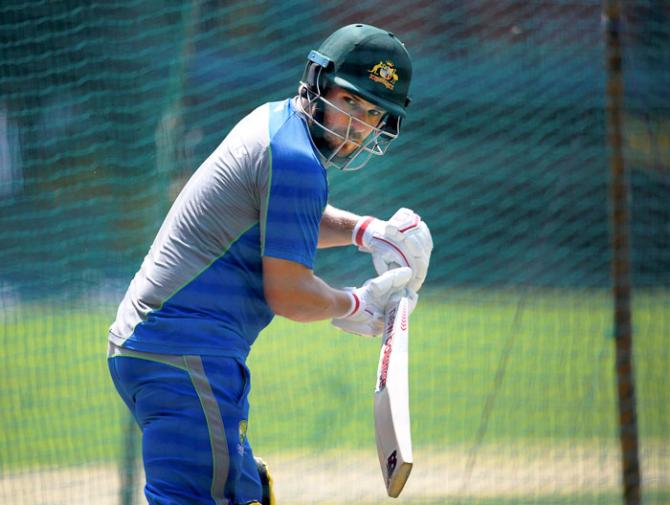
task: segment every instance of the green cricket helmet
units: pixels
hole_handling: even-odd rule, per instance
[[[318,49],[310,52],[301,83],[301,97],[306,98],[309,105],[304,111],[310,120],[310,132],[317,147],[325,158],[326,166],[334,165],[343,170],[361,169],[373,155],[383,155],[391,141],[398,137],[401,121],[410,102],[408,95],[412,71],[410,57],[404,45],[393,33],[366,24],[352,24],[339,29],[327,38]],[[334,86],[342,88],[385,110],[386,114],[380,123],[373,128],[371,134],[362,142],[353,141],[349,136],[352,123],[359,120],[338,108],[324,97],[327,90]],[[322,122],[324,107],[332,107],[350,117],[350,124],[345,135],[332,131]],[[337,156],[339,152],[346,143],[354,143],[359,147],[347,156]],[[323,138],[326,131],[342,140],[339,146],[328,145]],[[369,155],[360,157],[365,153]]]

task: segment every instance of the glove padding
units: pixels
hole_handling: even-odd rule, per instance
[[[347,332],[364,336],[375,337],[381,335],[384,329],[384,313],[387,306],[391,303],[396,302],[402,296],[406,294],[409,298],[410,314],[416,305],[418,297],[415,293],[408,293],[406,286],[412,276],[412,271],[408,266],[390,270],[375,278],[368,280],[360,288],[348,288],[355,300],[354,310],[348,315],[342,318],[337,318],[332,320],[333,325]]]
[[[382,274],[390,269],[407,266],[412,269],[412,276],[407,286],[410,291],[417,292],[421,287],[426,277],[433,245],[432,237],[428,226],[421,219],[419,215],[406,208],[401,208],[387,221],[380,220],[370,217],[361,218],[354,229],[353,236],[354,243],[359,246],[359,250],[370,253],[377,273]]]

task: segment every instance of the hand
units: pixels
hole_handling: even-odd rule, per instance
[[[396,300],[406,292],[405,288],[412,275],[411,268],[403,267],[387,271],[381,275],[367,281],[359,288],[349,290],[355,303],[352,312],[345,317],[333,319],[331,324],[345,331],[360,335],[374,337],[382,335],[384,327],[384,312],[390,301]],[[412,309],[416,304],[416,295],[410,295],[413,300],[410,304]]]
[[[361,251],[371,253],[374,265],[378,274],[382,274],[390,269],[408,265],[412,270],[412,277],[407,286],[409,290],[416,292],[420,289],[426,277],[433,245],[432,237],[428,226],[421,219],[419,215],[406,208],[401,208],[393,215],[389,221],[385,221],[370,217],[361,218],[354,229],[353,240]]]

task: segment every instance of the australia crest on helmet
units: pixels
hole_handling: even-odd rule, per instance
[[[397,71],[393,62],[389,60],[383,61],[383,60],[373,66],[369,71],[369,78],[374,81],[383,84],[388,90],[393,90],[395,84],[399,79]]]

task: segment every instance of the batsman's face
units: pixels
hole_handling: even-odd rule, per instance
[[[342,88],[332,87],[327,92],[324,98],[334,106],[326,104],[324,111],[323,124],[338,135],[326,132],[324,136],[331,149],[337,150],[338,156],[347,156],[359,147],[371,133],[374,127],[378,126],[385,114],[385,110]]]

